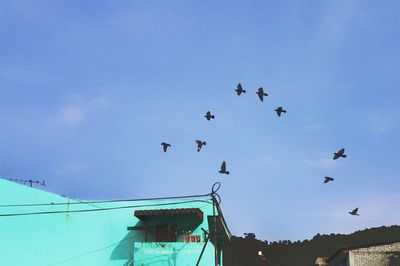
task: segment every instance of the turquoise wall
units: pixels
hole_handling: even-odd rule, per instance
[[[164,266],[195,266],[201,251],[205,243],[187,243],[183,242],[169,243],[164,243],[161,245],[158,243],[143,243],[135,243],[134,246],[135,253],[134,258],[134,265],[141,266],[151,265]],[[214,265],[214,249],[213,245],[209,243],[206,247],[205,252],[202,258],[202,265],[207,265],[211,266]]]
[[[141,263],[151,260],[151,264],[142,265],[175,265],[174,261],[179,261],[179,265],[193,265],[193,261],[196,260],[204,243],[202,228],[208,230],[207,215],[212,215],[213,207],[210,197],[189,199],[103,203],[98,202],[91,204],[35,206],[31,207],[0,207],[0,214],[51,211],[70,211],[88,209],[108,208],[125,206],[130,208],[114,210],[92,212],[36,215],[4,217],[0,215],[0,265],[13,266],[72,265],[77,266],[81,265],[90,266],[132,265],[133,261],[141,259]],[[166,243],[169,245],[162,247],[153,243],[140,243],[145,240],[143,231],[128,231],[126,227],[139,225],[139,221],[134,215],[134,210],[145,209],[165,209],[168,208],[200,208],[204,214],[203,222],[193,231],[192,235],[202,235],[201,243]],[[67,203],[69,199],[61,196],[0,179],[0,205],[13,204],[40,203]],[[209,243],[200,265],[212,265],[214,258],[213,244]],[[156,253],[157,248],[166,252],[158,263],[154,262],[153,255],[161,255]],[[128,206],[159,204],[168,204],[169,205],[157,206],[135,207]],[[149,253],[137,247],[149,247],[155,254]],[[165,250],[171,250],[175,252],[170,254]],[[69,202],[79,202],[74,199]]]

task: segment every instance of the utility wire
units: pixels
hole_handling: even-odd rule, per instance
[[[76,213],[91,212],[106,211],[120,209],[125,209],[143,207],[156,206],[175,205],[188,203],[193,202],[204,202],[213,204],[204,200],[190,200],[192,201],[178,202],[165,203],[151,204],[135,205],[125,206],[111,207],[107,208],[85,209],[80,210],[58,211],[49,211],[37,212],[15,213],[10,213],[0,214],[0,218],[1,217],[22,216],[35,215],[58,214],[67,213]]]
[[[1,204],[0,207],[25,207],[46,206],[51,206],[68,205],[89,204],[107,203],[120,202],[127,202],[140,201],[155,200],[176,199],[190,198],[205,197],[209,196],[213,193],[206,193],[208,194],[196,195],[179,196],[167,197],[147,198],[125,199],[104,200],[94,201],[86,201],[76,200],[79,202],[61,203],[53,203],[55,202],[47,203],[36,203],[28,204],[30,203],[16,204]]]
[[[122,240],[109,245],[102,248],[97,249],[82,253],[61,261],[47,265],[48,266],[58,265],[61,264],[65,263],[69,261],[75,260],[81,257],[102,251],[117,245],[125,241],[136,238],[138,236],[136,235],[129,237]]]

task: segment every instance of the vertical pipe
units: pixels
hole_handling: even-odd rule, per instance
[[[67,221],[69,217],[70,203],[70,199],[68,196],[67,207],[67,211],[66,215]]]
[[[214,230],[213,234],[214,240],[214,256],[215,266],[218,266],[218,255],[217,238],[217,233],[216,216],[215,208],[216,200],[213,194],[212,198],[213,202],[213,208]]]
[[[209,240],[209,236],[207,236],[206,239],[205,244],[204,244],[201,252],[197,262],[196,265],[197,266],[198,266],[200,262],[205,249],[207,244]]]

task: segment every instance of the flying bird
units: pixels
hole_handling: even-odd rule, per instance
[[[208,111],[207,112],[205,116],[205,117],[209,122],[211,119],[215,119],[215,116],[210,113],[212,112]]]
[[[264,92],[263,87],[260,87],[256,93],[261,101],[262,102],[263,102],[264,96],[268,96],[268,94]]]
[[[286,110],[283,109],[283,107],[279,107],[276,109],[274,110],[276,111],[278,116],[281,116],[281,113],[286,113]]]
[[[334,181],[334,178],[327,176],[325,176],[325,180],[324,183],[327,183],[331,181]]]
[[[334,160],[335,160],[341,157],[345,158],[348,156],[344,154],[345,150],[343,147],[341,150],[340,150],[336,153],[334,153],[333,161]]]
[[[204,141],[199,140],[195,140],[195,141],[197,144],[197,151],[199,152],[203,146],[204,145],[206,145],[206,142]]]
[[[223,160],[220,171],[218,171],[220,172],[218,173],[225,174],[229,175],[229,171],[226,171],[226,162],[224,161]]]
[[[240,94],[242,93],[246,93],[246,90],[243,90],[242,85],[239,83],[238,82],[237,89],[234,91],[236,91],[238,96],[242,95]]]
[[[171,145],[167,143],[163,142],[161,144],[163,147],[163,151],[166,152],[167,152],[168,147],[171,147]]]
[[[356,208],[352,211],[348,213],[352,215],[356,215],[358,216],[360,215],[356,212],[358,212],[358,208]]]

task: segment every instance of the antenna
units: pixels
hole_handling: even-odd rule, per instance
[[[38,184],[44,186],[46,186],[45,180],[41,180],[43,181],[41,182],[37,180],[29,179],[13,179],[9,178],[8,180],[16,182],[24,183],[26,186],[26,183],[30,183],[29,184],[31,188],[33,184]]]

